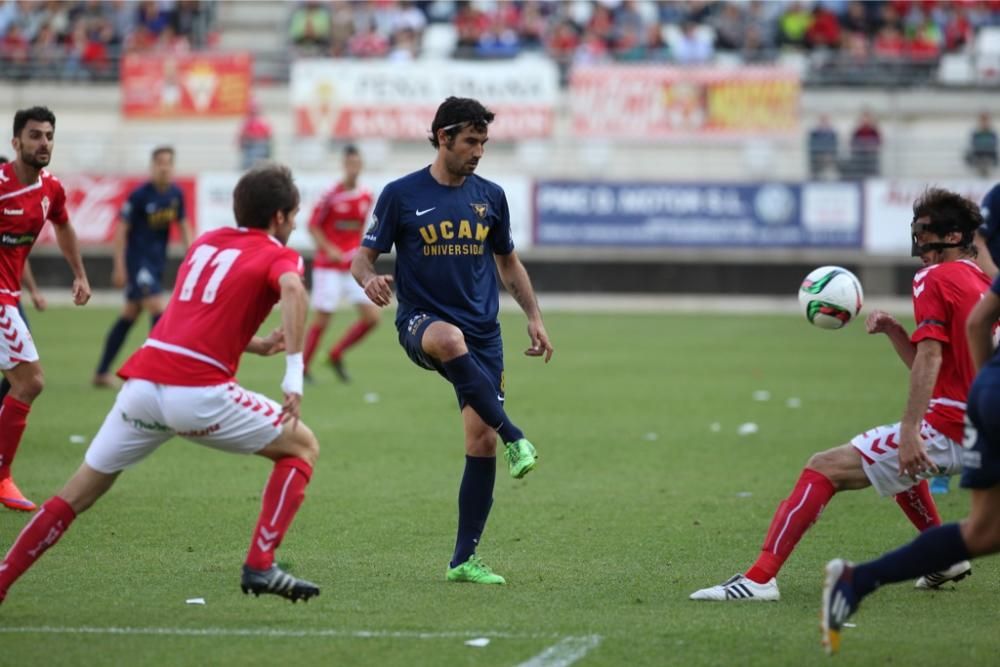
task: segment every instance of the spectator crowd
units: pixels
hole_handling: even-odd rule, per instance
[[[110,80],[118,77],[118,62],[124,53],[179,53],[212,46],[214,36],[210,29],[213,3],[196,0],[164,0],[128,1],[5,0],[0,3],[0,70],[5,78],[37,78],[79,80]]]
[[[437,23],[454,27],[454,56],[486,58],[509,57],[525,52],[544,52],[564,65],[610,61],[664,61],[686,64],[707,62],[725,53],[746,62],[769,62],[783,51],[822,52],[857,61],[884,62],[906,61],[933,62],[945,53],[961,50],[970,43],[978,27],[1000,24],[1000,2],[993,0],[948,2],[932,0],[892,0],[877,2],[822,0],[815,2],[708,2],[697,0],[674,2],[645,0],[549,1],[482,0],[449,2],[410,2],[379,0],[367,2],[299,2],[291,11],[288,40],[302,53],[361,58],[409,58],[418,54],[425,29]]]

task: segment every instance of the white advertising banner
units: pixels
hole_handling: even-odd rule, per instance
[[[232,209],[232,192],[240,176],[241,172],[202,172],[197,179],[198,234],[223,226],[235,225]],[[532,237],[531,181],[525,176],[509,174],[490,174],[488,178],[502,186],[508,199],[513,239],[517,249],[522,250],[530,246]],[[315,248],[308,230],[308,223],[315,207],[324,193],[336,183],[336,177],[325,174],[300,172],[295,174],[295,181],[300,191],[301,201],[300,211],[296,219],[297,227],[289,240],[289,246],[301,250],[311,250]],[[361,180],[363,185],[371,189],[376,201],[384,185],[404,174],[366,173]]]
[[[978,204],[995,182],[981,179],[963,179],[932,181],[902,179],[898,180],[870,180],[865,182],[865,236],[864,249],[871,254],[909,254],[911,246],[909,227],[913,217],[912,207],[915,200],[929,187],[939,187],[958,192]]]
[[[529,58],[501,62],[421,61],[404,63],[327,59],[297,59],[292,66],[290,91],[297,135],[327,137],[355,140],[365,138],[426,140],[437,107],[449,96],[475,98],[497,114],[489,136],[501,139],[525,139],[551,136],[553,127],[554,112],[559,96],[558,68],[551,61]]]

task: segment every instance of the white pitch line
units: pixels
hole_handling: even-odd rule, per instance
[[[577,637],[567,637],[547,648],[541,653],[518,665],[517,667],[567,667],[581,659],[592,649],[597,647],[601,642],[601,636],[596,635]]]
[[[0,627],[0,634],[54,634],[111,635],[197,636],[284,637],[359,638],[417,639],[422,640],[487,637],[502,639],[549,639],[565,637],[557,634],[523,634],[487,631],[455,631],[433,632],[366,630],[317,629],[227,628],[133,627],[102,627],[17,626],[13,627]],[[582,639],[571,637],[567,639]]]

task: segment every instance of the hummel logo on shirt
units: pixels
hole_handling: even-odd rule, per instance
[[[23,209],[7,209],[6,207],[3,211],[3,215],[23,215]]]
[[[416,209],[416,215],[419,217],[436,209],[436,207],[433,207],[423,210]]]

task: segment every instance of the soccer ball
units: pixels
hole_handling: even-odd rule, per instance
[[[809,322],[823,329],[841,329],[861,312],[863,300],[863,292],[860,282],[853,273],[841,267],[835,266],[824,266],[811,271],[802,282],[799,291],[799,302],[806,317]]]

